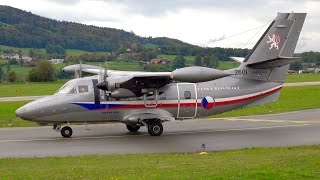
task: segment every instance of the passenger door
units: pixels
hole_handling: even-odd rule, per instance
[[[178,107],[177,118],[193,118],[196,116],[197,110],[197,98],[196,85],[193,83],[179,83],[177,84],[178,98]]]

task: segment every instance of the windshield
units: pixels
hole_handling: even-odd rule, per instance
[[[72,81],[69,81],[62,86],[56,93],[59,94],[74,94],[78,92],[76,92],[76,88],[75,85],[76,87],[76,82],[71,80]]]

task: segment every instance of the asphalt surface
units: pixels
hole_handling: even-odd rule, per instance
[[[6,102],[23,101],[32,101],[49,95],[45,95],[43,96],[27,96],[11,97],[4,97],[0,98],[0,102]],[[320,85],[320,82],[300,82],[298,83],[286,83],[283,85],[289,87],[296,86],[307,86],[316,85]]]
[[[279,114],[225,118],[209,119],[200,119],[188,120],[181,122],[170,122],[164,123],[164,133],[159,137],[151,137],[147,132],[146,128],[141,128],[140,132],[136,133],[129,133],[123,124],[83,125],[71,126],[74,131],[73,138],[61,138],[60,134],[49,127],[9,128],[0,128],[0,157],[36,157],[59,156],[98,154],[120,154],[143,153],[187,152],[194,152],[201,151],[201,144],[206,144],[206,151],[215,151],[244,148],[249,147],[275,147],[305,145],[320,144],[320,109],[308,110]]]

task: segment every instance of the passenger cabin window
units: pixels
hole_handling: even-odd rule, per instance
[[[80,93],[84,93],[88,92],[88,86],[86,85],[79,85],[78,88],[78,92]]]
[[[184,98],[187,99],[191,99],[191,92],[189,91],[185,91],[184,94]]]
[[[159,92],[159,99],[161,100],[165,100],[166,99],[166,95],[165,92]]]
[[[155,100],[156,98],[155,99],[156,94],[153,92],[149,92],[147,96],[147,100]]]

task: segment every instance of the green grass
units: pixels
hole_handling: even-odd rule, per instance
[[[320,179],[320,146],[302,146],[300,147],[272,148],[252,148],[219,152],[212,152],[206,155],[200,155],[196,153],[179,153],[157,154],[117,155],[97,155],[87,156],[65,157],[39,158],[9,158],[0,160],[0,170],[2,179],[99,179]]]
[[[287,83],[300,82],[311,82],[320,81],[320,73],[317,74],[311,73],[307,74],[290,74],[286,77],[286,81]]]
[[[235,68],[239,66],[240,64],[236,62],[232,61],[219,61],[219,65],[218,69],[224,70],[229,69]]]
[[[34,126],[38,126],[36,125],[38,124],[26,121],[25,121],[15,116],[14,112],[20,107],[29,102],[30,101],[23,101],[19,102],[0,102],[0,127],[17,127]]]
[[[305,109],[320,108],[320,101],[316,98],[320,97],[320,86],[303,86],[299,87],[284,87],[281,92],[280,97],[278,101],[273,103],[270,103],[261,107],[259,106],[251,107],[246,109],[230,111],[222,114],[211,116],[212,117],[218,117],[241,116],[254,115],[263,114],[278,113],[292,111],[301,110]]]
[[[45,95],[52,94],[56,92],[66,81],[64,80],[60,80],[62,81],[58,81],[50,83],[49,82],[43,83],[30,82],[26,83],[0,83],[0,97],[5,97],[24,96],[28,96]]]

